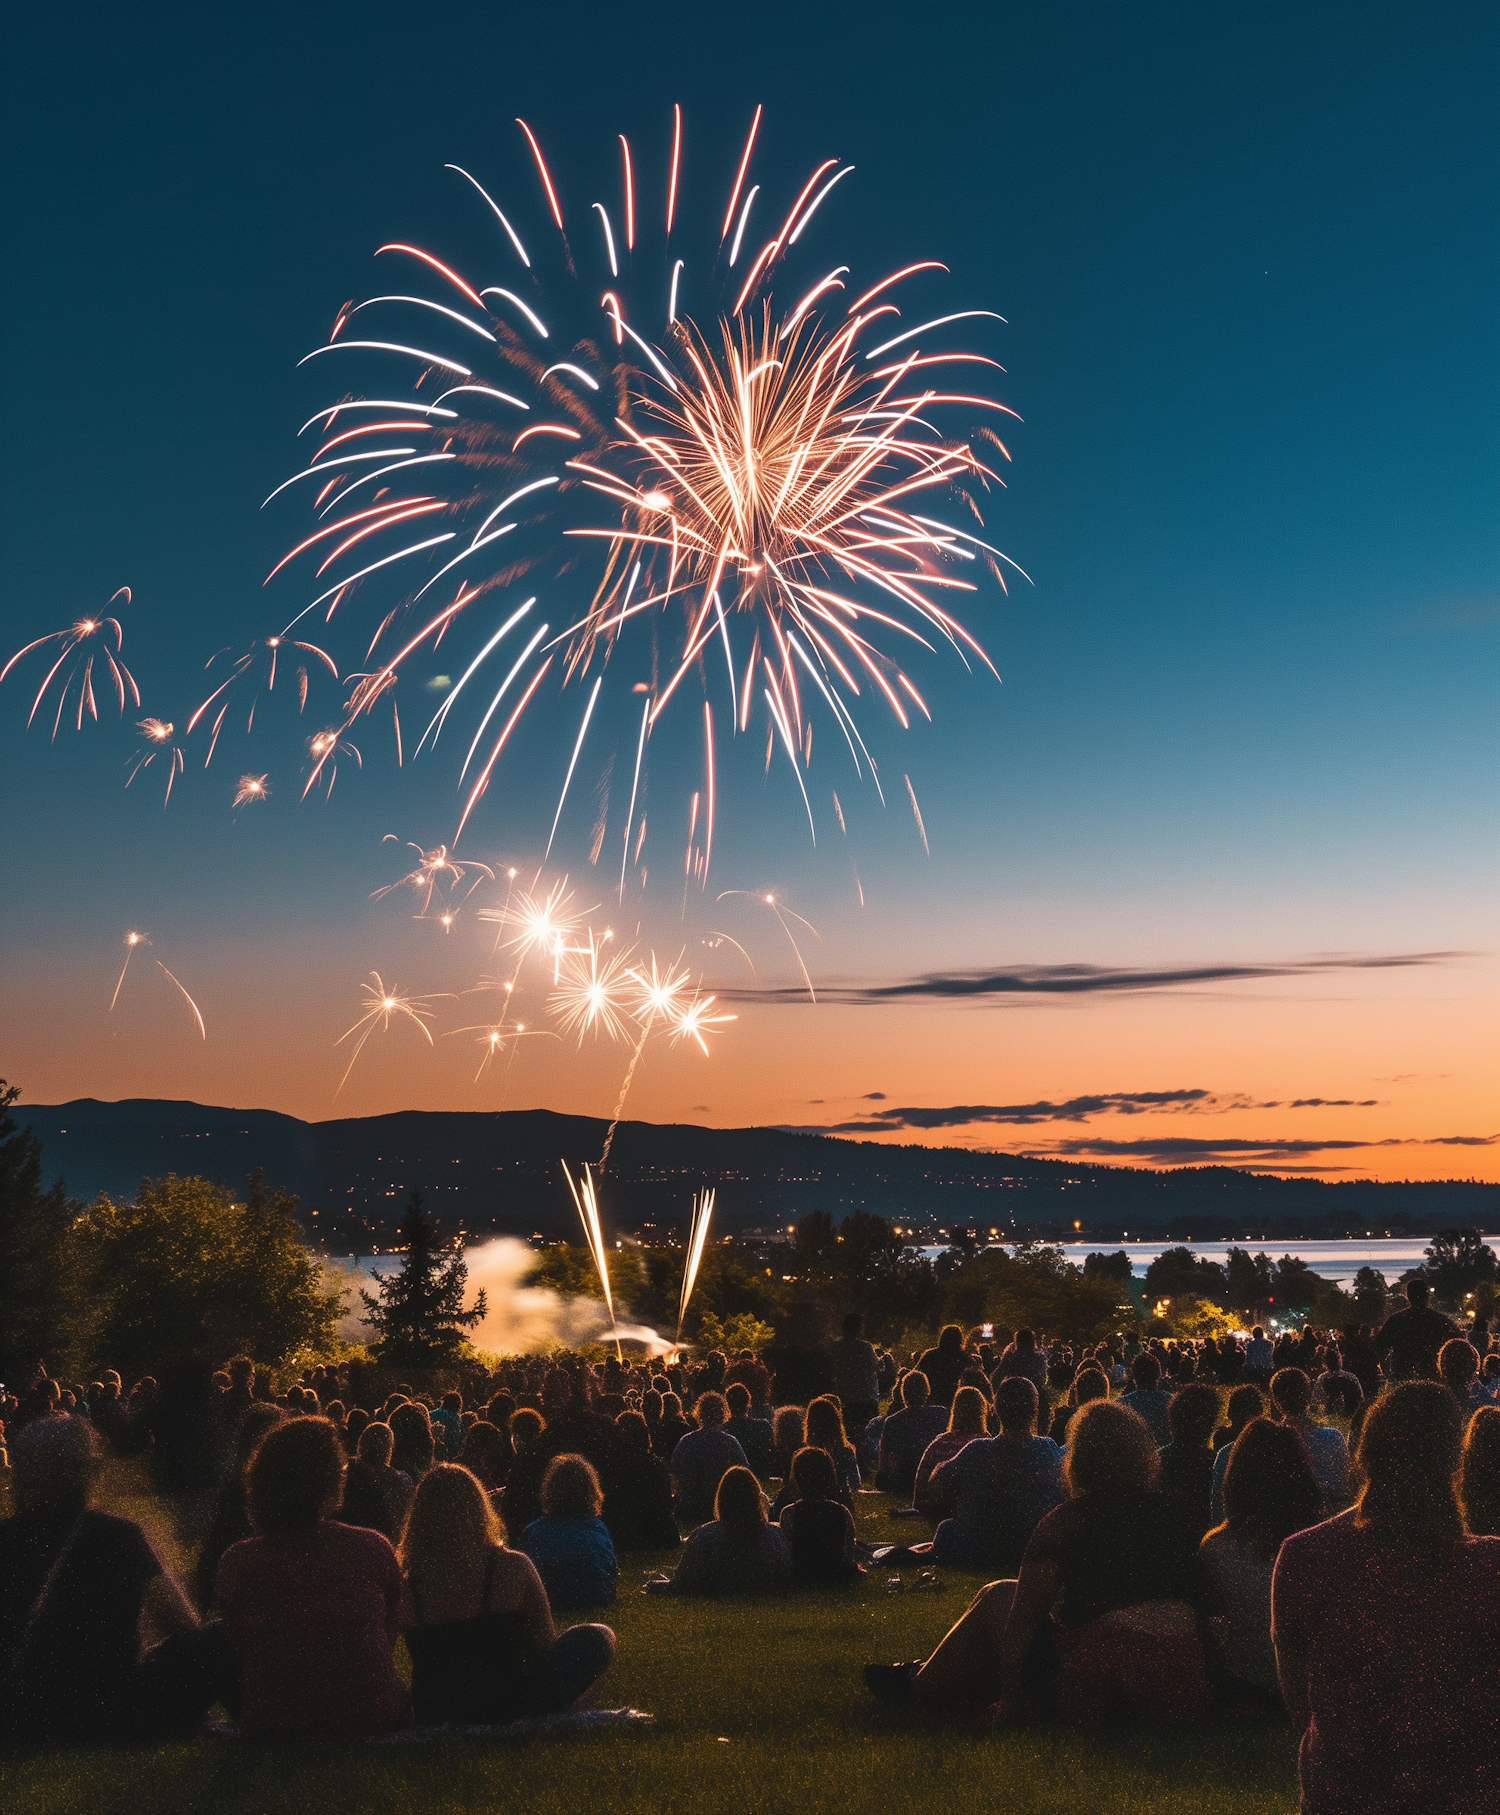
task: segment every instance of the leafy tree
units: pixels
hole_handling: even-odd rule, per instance
[[[1091,1253],[1084,1258],[1081,1277],[1090,1281],[1109,1282],[1121,1288],[1128,1288],[1132,1279],[1132,1269],[1131,1256],[1122,1249],[1113,1254]]]
[[[68,1200],[60,1181],[44,1192],[41,1185],[42,1146],[29,1129],[18,1126],[10,1111],[21,1092],[0,1078],[0,1379],[17,1382],[42,1358],[57,1372],[79,1360],[87,1337],[87,1294],[81,1290],[75,1229],[77,1207]]]
[[[776,1333],[774,1326],[758,1319],[748,1312],[735,1313],[722,1321],[709,1311],[702,1315],[696,1341],[701,1349],[717,1349],[730,1355],[746,1349],[758,1352],[774,1340]]]
[[[1284,1255],[1276,1265],[1274,1281],[1274,1295],[1279,1315],[1281,1310],[1310,1310],[1329,1285],[1300,1258]]]
[[[376,1294],[360,1293],[369,1314],[363,1320],[377,1332],[377,1355],[382,1361],[406,1368],[448,1365],[461,1358],[466,1346],[465,1332],[481,1323],[487,1311],[486,1294],[481,1290],[472,1309],[463,1308],[468,1269],[458,1248],[445,1253],[438,1247],[436,1226],[419,1191],[412,1191],[401,1230],[405,1257],[401,1269],[379,1281]]]
[[[1196,1256],[1189,1247],[1168,1248],[1148,1268],[1144,1282],[1147,1299],[1153,1301],[1191,1296],[1223,1302],[1226,1292],[1225,1270],[1216,1263]]]
[[[1385,1317],[1388,1298],[1388,1287],[1384,1275],[1378,1270],[1368,1265],[1360,1268],[1355,1275],[1353,1297],[1356,1322],[1378,1327]]]
[[[1234,1309],[1249,1310],[1272,1297],[1275,1292],[1274,1275],[1271,1262],[1263,1253],[1252,1255],[1244,1249],[1231,1247],[1227,1253],[1225,1269],[1228,1305]]]
[[[1446,1230],[1434,1238],[1425,1253],[1425,1271],[1432,1282],[1435,1295],[1445,1303],[1458,1304],[1466,1293],[1485,1283],[1494,1284],[1500,1276],[1500,1261],[1476,1229]]]
[[[326,1288],[320,1264],[303,1243],[295,1217],[297,1198],[283,1191],[267,1192],[261,1173],[252,1174],[245,1203],[226,1188],[197,1177],[144,1180],[132,1201],[101,1196],[86,1212],[78,1232],[99,1312],[91,1347],[98,1362],[126,1370],[157,1369],[188,1357],[216,1361],[240,1351],[272,1367],[301,1350],[323,1350],[333,1343],[343,1294]]]
[[[858,1280],[866,1278],[878,1259],[893,1250],[900,1250],[900,1240],[893,1235],[891,1225],[885,1218],[863,1211],[855,1211],[845,1216],[839,1224],[833,1263],[842,1276]]]

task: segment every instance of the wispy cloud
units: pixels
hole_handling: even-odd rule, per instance
[[[1036,1126],[1057,1122],[1085,1123],[1100,1115],[1190,1114],[1209,1115],[1251,1110],[1380,1106],[1378,1100],[1333,1099],[1313,1097],[1289,1101],[1260,1102],[1244,1093],[1221,1093],[1201,1088],[1086,1094],[1058,1101],[1041,1099],[1026,1103],[891,1107],[862,1113],[859,1117],[807,1131],[834,1134],[875,1134],[904,1130],[928,1131],[978,1125]],[[883,1093],[869,1093],[862,1101],[882,1099]]]
[[[1460,950],[1363,956],[1325,955],[1295,960],[1133,968],[1077,964],[934,973],[888,983],[819,985],[819,1002],[855,1006],[877,1006],[919,1002],[949,1002],[1110,993],[1122,994],[1175,990],[1235,982],[1303,978],[1378,970],[1406,969],[1446,964],[1474,955]],[[807,1003],[806,987],[790,986],[724,986],[717,992],[722,1000],[769,1005]]]

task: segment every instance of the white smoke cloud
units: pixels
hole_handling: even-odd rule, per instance
[[[610,1335],[609,1316],[602,1302],[586,1296],[568,1297],[549,1287],[524,1284],[535,1263],[535,1253],[525,1242],[513,1237],[497,1237],[464,1251],[468,1273],[466,1305],[472,1309],[481,1290],[486,1294],[486,1316],[467,1336],[476,1349],[498,1354],[536,1354],[560,1347],[574,1348]],[[401,1265],[400,1255],[354,1256],[346,1263],[324,1260],[329,1286],[349,1291],[337,1331],[346,1342],[365,1342],[371,1338],[358,1290]],[[621,1323],[618,1327],[620,1338],[656,1356],[673,1346],[648,1326]]]

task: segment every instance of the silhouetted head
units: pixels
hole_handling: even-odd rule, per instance
[[[694,1418],[700,1429],[716,1429],[724,1424],[728,1416],[728,1408],[725,1396],[715,1390],[699,1395],[694,1408]]]
[[[1477,1375],[1479,1366],[1479,1352],[1464,1338],[1455,1338],[1445,1343],[1439,1352],[1438,1361],[1439,1372],[1444,1383],[1455,1392],[1464,1392]]]
[[[930,1394],[930,1384],[926,1375],[918,1370],[913,1370],[904,1377],[901,1383],[901,1396],[903,1406],[909,1408],[916,1407],[926,1403]]]
[[[946,1356],[955,1356],[962,1352],[964,1339],[962,1327],[954,1323],[943,1327],[940,1334],[938,1345],[938,1351]]]
[[[1035,1332],[1028,1328],[1017,1329],[1015,1340],[1015,1347],[1019,1352],[1026,1353],[1035,1351],[1037,1344]]]
[[[1155,1356],[1144,1351],[1133,1360],[1131,1372],[1135,1387],[1139,1390],[1149,1391],[1156,1388],[1161,1378],[1161,1366]]]
[[[1358,1522],[1376,1529],[1412,1551],[1431,1553],[1447,1549],[1462,1536],[1462,1520],[1454,1487],[1459,1462],[1462,1419],[1455,1397],[1445,1386],[1435,1382],[1403,1383],[1372,1403],[1360,1429],[1357,1460],[1364,1483],[1358,1502]]]
[[[82,1507],[86,1504],[99,1468],[95,1435],[88,1422],[62,1414],[50,1414],[29,1422],[15,1438],[10,1450],[17,1507],[23,1511],[46,1507]]]
[[[616,1440],[621,1450],[631,1454],[643,1454],[649,1450],[650,1434],[645,1418],[640,1412],[628,1410],[619,1414],[615,1421],[617,1436]]]
[[[418,1485],[401,1545],[401,1560],[408,1570],[426,1563],[449,1565],[456,1561],[478,1563],[487,1547],[503,1542],[503,1528],[481,1483],[468,1469],[456,1464],[439,1464],[427,1473]]]
[[[715,1517],[731,1538],[742,1543],[754,1542],[767,1522],[765,1501],[758,1480],[749,1468],[737,1466],[726,1471],[721,1479],[716,1493],[714,1511]]]
[[[1013,1376],[1001,1381],[996,1390],[996,1410],[1002,1431],[1008,1436],[1025,1436],[1035,1434],[1039,1407],[1039,1399],[1036,1387],[1030,1380],[1019,1376]]]
[[[751,1398],[747,1387],[742,1382],[734,1382],[728,1388],[724,1396],[732,1418],[743,1418],[748,1416],[751,1404]]]
[[[1289,1367],[1278,1370],[1273,1376],[1270,1384],[1272,1401],[1277,1411],[1283,1418],[1304,1416],[1307,1412],[1311,1397],[1311,1383],[1307,1374],[1298,1368]]]
[[[540,1495],[543,1512],[550,1517],[596,1519],[604,1502],[598,1479],[591,1464],[581,1455],[566,1454],[555,1457],[548,1466],[541,1485]]]
[[[250,1462],[247,1476],[248,1506],[252,1524],[261,1536],[280,1536],[311,1531],[338,1508],[342,1497],[345,1456],[335,1429],[325,1418],[308,1416],[278,1422],[266,1434]]]
[[[809,1445],[797,1451],[792,1462],[792,1479],[800,1499],[817,1500],[831,1500],[836,1496],[838,1489],[837,1475],[833,1459],[824,1448]]]
[[[806,1444],[819,1447],[833,1455],[841,1455],[847,1443],[840,1404],[832,1395],[821,1395],[810,1402],[805,1416]]]
[[[1424,1309],[1429,1301],[1431,1289],[1429,1281],[1421,1276],[1414,1276],[1405,1283],[1405,1294],[1410,1306],[1417,1309]]]
[[[1100,1367],[1091,1365],[1081,1368],[1075,1376],[1072,1386],[1074,1405],[1080,1407],[1093,1401],[1109,1398],[1109,1379]]]
[[[1472,1536],[1500,1536],[1500,1406],[1486,1406],[1477,1410],[1470,1419],[1463,1446],[1459,1491],[1467,1529]]]
[[[1232,1536],[1267,1558],[1274,1558],[1284,1538],[1317,1522],[1322,1517],[1322,1496],[1305,1445],[1295,1430],[1258,1416],[1248,1422],[1234,1442],[1223,1481],[1225,1524]]]
[[[1156,1483],[1159,1465],[1157,1446],[1145,1419],[1120,1402],[1101,1400],[1083,1406],[1069,1423],[1064,1478],[1070,1495],[1112,1497],[1151,1489]]]
[[[1182,1387],[1173,1399],[1168,1411],[1169,1429],[1173,1442],[1187,1448],[1203,1447],[1208,1444],[1218,1423],[1219,1401],[1217,1390],[1205,1383],[1195,1382]]]
[[[948,1426],[949,1433],[972,1435],[983,1435],[986,1429],[988,1409],[984,1394],[977,1387],[966,1386],[958,1388],[953,1401]]]

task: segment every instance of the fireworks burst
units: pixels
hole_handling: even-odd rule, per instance
[[[233,797],[232,806],[237,810],[249,804],[263,801],[269,797],[268,775],[255,775],[246,773],[240,777]]]
[[[362,769],[362,756],[358,748],[343,735],[343,728],[327,728],[309,739],[309,751],[314,763],[303,789],[303,799],[326,779],[326,798],[330,798],[337,778],[339,756],[352,757],[357,767]]]
[[[441,884],[445,884],[450,898],[472,872],[472,877],[462,897],[466,901],[483,879],[495,880],[494,872],[488,865],[472,860],[459,861],[450,857],[446,846],[440,845],[430,852],[409,841],[407,848],[416,851],[420,860],[416,867],[395,882],[372,892],[372,899],[382,898],[400,888],[410,886],[423,894],[423,905],[416,918],[427,917],[434,891]],[[454,915],[450,909],[440,917],[446,930],[451,927]],[[388,834],[381,842],[395,841],[396,835]]]
[[[56,682],[57,705],[52,732],[54,740],[71,695],[75,703],[74,726],[81,730],[85,711],[97,722],[99,713],[93,674],[98,667],[102,687],[106,677],[113,686],[121,715],[125,712],[127,692],[138,710],[141,705],[140,691],[130,671],[119,658],[123,640],[122,626],[114,616],[103,615],[83,617],[67,628],[35,640],[14,653],[0,671],[0,683],[31,652],[46,648],[53,659],[37,690],[27,720],[28,729],[52,686]],[[130,604],[130,589],[122,586],[107,603],[111,606],[120,598]],[[58,644],[55,653],[48,646]]]
[[[705,1033],[737,1019],[736,1015],[724,1013],[714,1014],[710,1012],[716,1000],[715,995],[703,996],[696,995],[675,1014],[673,1024],[673,1043],[695,1040],[705,1056],[710,1055]]]
[[[334,1094],[340,1093],[365,1045],[376,1029],[387,1032],[394,1020],[405,1019],[417,1027],[430,1047],[434,1044],[428,1025],[433,1013],[430,1001],[399,995],[395,989],[387,989],[378,973],[371,971],[372,983],[362,985],[365,1011],[359,1020],[336,1041],[335,1046],[357,1036],[349,1064]]]
[[[191,736],[201,722],[207,720],[211,736],[203,767],[210,763],[224,719],[235,698],[250,693],[250,702],[246,719],[246,732],[251,732],[262,687],[267,694],[274,690],[280,659],[284,653],[294,662],[299,713],[305,709],[308,695],[308,664],[295,660],[298,652],[323,663],[336,681],[339,677],[337,666],[329,653],[311,643],[274,636],[257,641],[238,654],[230,648],[218,651],[205,666],[210,672],[219,661],[228,659],[230,672],[196,709],[187,722],[186,735]],[[216,705],[218,710],[210,720],[206,717]]]
[[[184,751],[176,739],[174,723],[149,716],[137,724],[143,743],[130,763],[126,786],[130,786],[138,774],[159,761],[163,764],[166,775],[164,805],[169,802],[175,778],[185,767]]]
[[[560,983],[547,1004],[565,1032],[576,1033],[580,1047],[587,1033],[602,1034],[614,1043],[623,1037],[632,1018],[625,1007],[631,983],[627,952],[604,959],[591,928],[586,946],[561,958]]]
[[[555,575],[595,550],[587,608],[559,630],[532,617],[536,594],[479,628],[474,655],[423,736],[433,740],[472,681],[489,693],[464,762],[455,846],[545,678],[588,688],[553,818],[550,849],[591,724],[619,720],[600,700],[607,660],[632,630],[669,655],[652,676],[628,733],[635,764],[621,839],[621,882],[646,833],[634,817],[650,736],[691,675],[722,700],[701,699],[702,779],[685,865],[706,887],[716,827],[716,743],[760,725],[790,766],[816,840],[806,783],[815,711],[829,716],[857,774],[881,782],[855,713],[874,701],[904,730],[931,711],[898,652],[947,646],[966,663],[993,664],[950,606],[987,571],[1003,589],[1002,553],[981,537],[980,499],[1010,455],[986,420],[1016,413],[980,391],[952,388],[955,369],[1000,371],[989,355],[954,349],[951,324],[1001,321],[990,309],[949,310],[906,327],[896,299],[919,293],[947,266],[928,258],[858,283],[847,266],[808,266],[824,200],[854,169],[833,158],[817,166],[751,253],[771,195],[753,176],[759,109],[705,246],[675,224],[684,141],[678,109],[661,215],[648,206],[640,167],[623,137],[620,199],[578,211],[554,184],[540,141],[527,125],[516,145],[542,237],[520,229],[474,174],[451,165],[492,227],[500,281],[474,280],[415,244],[389,243],[378,250],[435,295],[379,294],[346,306],[309,362],[398,362],[399,377],[376,397],[348,396],[309,419],[317,448],[277,492],[311,498],[320,523],[274,570],[290,577],[315,558],[317,587],[287,627],[320,608],[329,619],[379,573],[403,588],[371,636],[370,655],[426,613],[420,601],[445,583],[459,591],[354,690],[336,738],[396,685],[404,661],[476,602],[529,574]],[[478,678],[501,662],[499,685]]]

